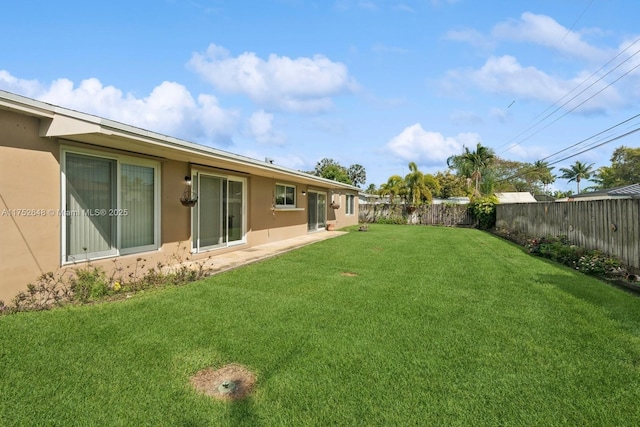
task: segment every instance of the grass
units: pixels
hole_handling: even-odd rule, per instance
[[[640,425],[640,299],[569,269],[526,254],[519,247],[477,230],[412,226],[372,225],[368,232],[355,232],[185,286],[152,291],[119,302],[0,317],[0,425],[214,426],[219,425],[273,426],[386,425]],[[255,393],[242,402],[220,402],[194,392],[188,378],[202,368],[229,363],[245,364],[258,375]]]

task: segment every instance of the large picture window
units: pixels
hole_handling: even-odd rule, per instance
[[[62,176],[63,197],[62,216],[63,240],[63,262],[71,262],[157,249],[159,238],[159,164],[155,162],[124,156],[102,156],[92,151],[63,151]]]

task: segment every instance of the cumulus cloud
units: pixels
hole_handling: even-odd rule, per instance
[[[20,79],[11,75],[7,70],[0,70],[0,89],[34,98],[39,93],[42,91],[42,85],[36,80],[32,80]]]
[[[472,133],[461,133],[454,137],[446,137],[439,132],[425,131],[420,124],[415,124],[405,128],[401,133],[393,138],[387,143],[386,148],[396,156],[404,160],[411,161],[427,165],[438,165],[443,163],[451,156],[460,153],[465,145],[472,146],[476,144],[480,139],[478,134]]]
[[[284,144],[285,140],[284,134],[273,129],[273,114],[267,113],[263,110],[260,110],[253,113],[247,121],[247,134],[261,144],[278,145]]]
[[[334,62],[321,54],[310,57],[291,58],[272,54],[265,60],[250,52],[246,52],[236,57],[232,57],[227,50],[212,43],[205,53],[194,53],[188,64],[206,81],[222,92],[244,94],[259,105],[293,112],[318,112],[332,108],[332,97],[338,95],[351,92],[357,88],[355,81],[351,78],[345,65],[339,62]]]
[[[104,86],[97,78],[90,78],[82,81],[77,86],[70,80],[64,78],[53,81],[48,87],[36,81],[28,81],[17,79],[5,71],[0,71],[0,88],[53,104],[103,117],[153,131],[209,144],[228,145],[239,120],[238,112],[220,107],[216,98],[211,95],[200,95],[196,100],[182,84],[166,81],[155,87],[147,97],[138,98],[130,94],[125,94],[119,89],[113,86]]]

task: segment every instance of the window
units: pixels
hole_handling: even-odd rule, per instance
[[[346,195],[346,207],[345,207],[347,216],[348,215],[353,215],[354,213],[354,202],[355,196],[353,195]]]
[[[297,187],[283,184],[276,184],[275,201],[276,207],[283,208],[296,208],[296,188]]]
[[[157,249],[159,240],[159,163],[125,156],[101,156],[92,152],[81,150],[63,151],[62,176],[62,195],[63,263],[151,250]]]

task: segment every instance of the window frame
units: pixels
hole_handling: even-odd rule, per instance
[[[345,214],[348,215],[354,215],[355,213],[355,196],[352,194],[346,194],[345,201]]]
[[[119,256],[159,250],[161,243],[161,165],[159,161],[107,151],[95,150],[81,147],[62,145],[60,159],[60,216],[61,266],[81,262],[115,257]],[[115,231],[111,237],[112,241],[110,250],[83,255],[73,254],[67,255],[67,235],[68,231],[66,211],[67,195],[67,154],[72,154],[95,158],[115,161],[115,188],[115,206],[112,207],[115,227]],[[153,199],[153,243],[129,248],[122,248],[122,216],[118,213],[122,211],[122,173],[121,168],[123,164],[151,168],[153,172],[154,186]]]
[[[274,205],[276,209],[297,209],[297,189],[295,185],[291,184],[287,184],[279,182],[276,182],[275,186],[274,195]],[[281,204],[277,203],[278,197],[278,187],[284,187],[285,193],[284,199],[285,203]],[[293,189],[293,204],[286,203],[287,187],[288,188]]]

